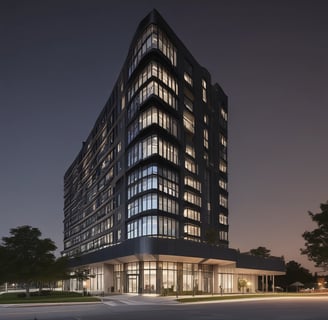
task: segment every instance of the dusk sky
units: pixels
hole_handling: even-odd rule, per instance
[[[319,204],[328,200],[328,19],[328,1],[287,1],[208,0],[145,1],[56,0],[30,1],[2,0],[0,4],[0,215],[0,238],[9,234],[9,229],[26,224],[40,228],[44,236],[54,240],[59,250],[63,250],[63,175],[76,156],[110,94],[127,54],[130,43],[140,20],[154,8],[158,10],[200,64],[210,72],[213,82],[219,83],[229,97],[229,173],[230,247],[244,251],[261,246],[271,249],[273,255],[284,256],[286,261],[295,260],[314,272],[313,264],[299,253],[304,244],[302,232],[315,228],[307,212],[319,212]]]

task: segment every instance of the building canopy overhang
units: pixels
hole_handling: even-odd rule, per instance
[[[117,245],[113,246],[75,258],[71,260],[71,266],[75,267],[97,263],[116,264],[129,263],[135,261],[165,261],[225,266],[232,265],[238,273],[252,274],[281,275],[285,274],[285,264],[283,259],[279,258],[266,258],[239,253],[237,250],[208,244],[182,240],[176,240],[145,237],[125,241]]]

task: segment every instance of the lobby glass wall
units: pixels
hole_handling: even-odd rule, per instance
[[[213,293],[213,266],[209,265],[187,264],[180,263],[159,261],[160,262],[150,261],[144,262],[135,262],[124,264],[120,264],[114,265],[114,292],[139,293],[153,293],[165,295],[177,293],[192,294]]]
[[[160,261],[135,261],[130,263],[118,264],[114,264],[109,269],[109,265],[95,265],[86,267],[89,272],[90,278],[85,280],[70,279],[64,282],[64,290],[83,291],[98,293],[129,293],[148,294],[171,295],[181,295],[220,294],[256,292],[259,288],[258,274],[237,273],[236,267],[200,264]],[[268,276],[263,275],[263,279],[262,287],[272,280],[267,280]]]

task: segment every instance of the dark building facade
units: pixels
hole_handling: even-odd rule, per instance
[[[238,291],[240,279],[247,279],[248,291],[258,289],[257,275],[272,276],[283,273],[283,261],[276,259],[257,259],[241,254],[228,247],[228,178],[227,174],[228,112],[227,97],[218,84],[213,85],[209,72],[197,62],[155,9],[141,21],[133,39],[125,62],[111,95],[77,157],[64,176],[64,255],[70,257],[74,267],[88,269],[94,276],[83,285],[90,291],[103,291],[151,293],[176,292],[191,292],[216,293],[221,287],[227,292]],[[78,286],[70,282],[71,290]]]

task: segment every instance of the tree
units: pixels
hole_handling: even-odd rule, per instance
[[[250,254],[255,256],[266,257],[264,258],[270,257],[271,253],[271,250],[267,249],[266,247],[260,246],[259,247],[255,249],[251,249],[250,252]]]
[[[300,282],[304,284],[306,288],[307,287],[313,287],[313,282],[315,282],[315,278],[309,270],[303,267],[297,262],[293,260],[290,260],[286,265],[286,273],[285,275],[276,277],[276,285],[286,288],[287,288],[292,284],[296,282]]]
[[[218,244],[219,238],[217,229],[211,227],[207,229],[205,233],[205,240],[207,244],[214,245]]]
[[[54,255],[52,252],[56,250],[56,246],[50,238],[40,239],[41,233],[39,229],[28,226],[21,226],[10,230],[11,237],[2,237],[3,244],[0,251],[1,264],[0,269],[2,281],[11,282],[17,282],[25,284],[27,298],[29,295],[29,291],[30,287],[33,282],[43,280],[49,272],[51,267],[55,264],[56,260]]]
[[[91,278],[95,278],[95,276],[94,274],[90,274],[90,269],[77,269],[73,271],[73,272],[70,276],[70,278],[78,280],[77,281],[77,286],[78,284],[77,290],[80,290],[80,285],[84,283],[82,282]],[[83,294],[85,294],[84,289],[85,289],[82,285],[83,290]]]
[[[69,279],[70,278],[69,271],[69,262],[67,257],[59,257],[59,258],[48,264],[48,265],[44,270],[44,271],[38,280],[39,280],[39,284],[40,290],[44,284],[48,284],[50,288],[51,287],[59,280]]]
[[[317,228],[312,231],[305,231],[302,236],[305,240],[305,249],[301,249],[301,253],[308,256],[309,260],[315,262],[315,266],[318,267],[323,268],[324,272],[328,270],[328,202],[320,205],[321,212],[315,214],[311,212],[308,212],[311,218],[318,226]]]

